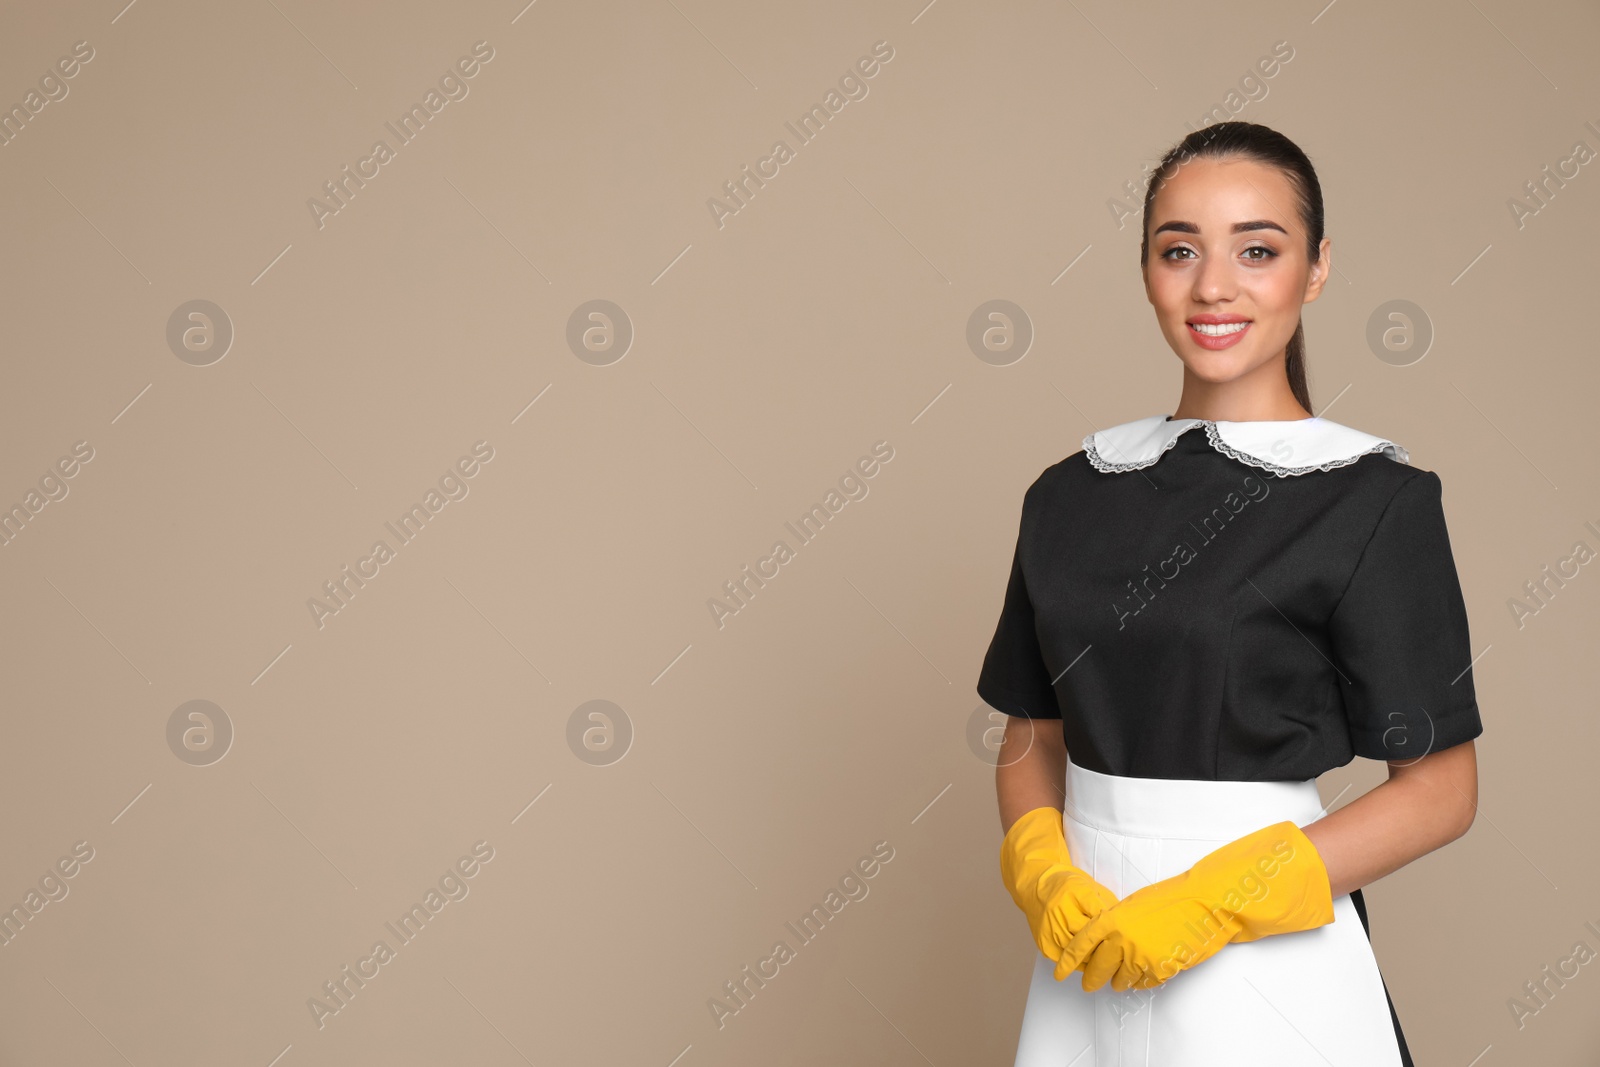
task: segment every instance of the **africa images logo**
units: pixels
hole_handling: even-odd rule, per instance
[[[1125,628],[1128,619],[1141,613],[1166,585],[1182,573],[1181,568],[1199,557],[1199,548],[1185,540],[1178,540],[1169,556],[1158,561],[1153,568],[1148,563],[1142,568],[1143,578],[1127,580],[1128,595],[1110,604],[1119,621],[1119,630]],[[1252,501],[1259,502],[1269,495],[1270,489],[1265,482],[1253,475],[1247,475],[1242,482],[1242,491],[1230,490],[1220,505],[1198,519],[1189,521],[1188,526],[1197,535],[1196,544],[1202,547],[1213,542]]]
[[[376,941],[367,957],[358,958],[354,966],[345,963],[338,975],[322,984],[323,1000],[316,995],[308,997],[306,1003],[313,1020],[319,1030],[325,1026],[326,1019],[344,1010],[367,983],[380,975],[383,967],[397,958],[398,949],[410,944],[450,902],[464,900],[471,891],[467,881],[474,878],[495,855],[495,850],[487,840],[480,840],[473,845],[470,854],[462,856],[439,877],[436,888],[430,886],[420,902],[416,902],[397,919],[383,924],[396,941],[393,947],[383,938]]]

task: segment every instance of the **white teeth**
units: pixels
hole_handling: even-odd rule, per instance
[[[1249,321],[1217,325],[1195,323],[1190,326],[1197,331],[1208,336],[1225,336],[1240,332],[1249,325]]]

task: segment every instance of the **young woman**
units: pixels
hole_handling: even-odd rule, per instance
[[[1001,872],[1039,947],[1015,1060],[1017,1067],[1288,1065],[1410,1067],[1412,1061],[1371,947],[1361,887],[1465,834],[1476,813],[1475,739],[1482,730],[1472,677],[1468,622],[1441,506],[1442,483],[1394,442],[1315,415],[1306,386],[1301,307],[1318,297],[1331,267],[1319,182],[1307,157],[1283,135],[1253,123],[1227,122],[1194,132],[1166,154],[1144,195],[1143,283],[1163,334],[1185,368],[1178,408],[1088,434],[1080,451],[1047,468],[1027,490],[1003,610],[976,687],[985,702],[1009,715],[996,778],[1002,829]],[[1357,756],[1388,761],[1388,781],[1331,814],[1325,814],[1314,779]]]

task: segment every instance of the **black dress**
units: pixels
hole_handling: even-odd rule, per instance
[[[1004,605],[976,685],[990,706],[1013,716],[1060,719],[1070,762],[1099,774],[1131,778],[1245,782],[1303,782],[1360,757],[1404,762],[1474,739],[1483,731],[1473,684],[1467,614],[1448,538],[1438,475],[1409,465],[1406,451],[1394,443],[1321,418],[1266,422],[1219,422],[1157,415],[1090,434],[1082,450],[1047,468],[1027,490]],[[1411,1063],[1390,1005],[1402,1063]],[[1365,928],[1366,909],[1358,891],[1350,895]]]

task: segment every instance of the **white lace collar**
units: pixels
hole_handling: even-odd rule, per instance
[[[1355,462],[1364,455],[1380,452],[1396,462],[1409,463],[1408,451],[1396,443],[1317,416],[1301,420],[1221,421],[1190,418],[1172,420],[1158,414],[1090,433],[1082,441],[1089,462],[1100,472],[1112,473],[1135,470],[1152,465],[1174,444],[1182,433],[1203,425],[1208,442],[1218,451],[1248,465],[1260,468],[1280,476],[1327,470]]]

